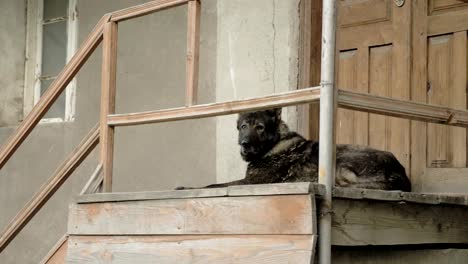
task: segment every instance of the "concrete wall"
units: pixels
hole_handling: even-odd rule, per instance
[[[26,0],[2,0],[0,4],[0,94],[0,126],[15,124],[22,119],[24,73],[25,53],[25,45],[26,37],[25,33],[26,13]]]
[[[299,24],[299,0],[255,0],[240,0],[236,1],[218,1],[218,36],[216,101],[223,101],[253,97],[297,89]],[[236,116],[218,117],[217,130],[217,182],[226,182],[244,177],[246,164],[241,160],[237,143],[237,131],[235,130]],[[296,107],[283,109],[283,117],[294,130],[296,127]]]
[[[116,134],[115,178],[114,191],[134,191],[166,189],[181,185],[205,185],[215,181],[215,142],[215,119],[118,129]],[[186,7],[181,7],[120,24],[117,106],[117,112],[129,112],[182,106],[184,101],[186,29]],[[10,220],[33,195],[52,173],[64,157],[70,153],[83,137],[98,120],[99,111],[101,55],[100,51],[91,57],[77,77],[76,120],[68,123],[41,124],[13,157],[4,169],[0,170],[0,228],[4,228]],[[37,263],[66,230],[67,208],[74,194],[78,193],[97,164],[96,150],[73,176],[0,256],[0,264]],[[216,62],[216,5],[207,0],[203,8],[202,30],[201,85],[200,100],[204,102],[214,101]],[[131,0],[78,0],[79,42],[83,41],[102,15],[107,12],[146,2]],[[8,61],[19,60],[17,79],[23,79],[24,59],[17,59],[16,54],[24,54],[25,24],[24,18],[25,8],[23,3],[21,11],[13,11],[11,7],[17,5],[16,1],[0,1],[0,8],[5,20],[23,16],[21,21],[14,26],[20,36],[16,36],[5,45],[4,41],[0,42],[0,50],[15,47],[15,52],[1,53]],[[14,130],[14,126],[2,126],[0,130],[0,142],[4,142]],[[10,90],[6,91],[2,86],[0,99],[10,102]],[[8,86],[23,90],[21,81],[8,81]],[[19,108],[9,106],[5,112],[9,115],[15,110],[23,111]],[[0,72],[4,81],[3,74],[10,74],[5,70],[3,57]],[[2,40],[11,36],[2,31]],[[8,44],[15,41],[19,43]]]
[[[256,96],[293,89],[297,86],[298,0],[289,1],[249,0],[228,1],[204,0],[202,6],[199,102],[204,103]],[[245,164],[239,158],[235,127],[235,116],[181,122],[116,129],[116,146],[114,174],[114,191],[140,191],[172,188],[176,186],[199,186],[243,177]],[[182,106],[184,102],[186,31],[186,7],[180,7],[119,24],[117,113],[142,111]],[[0,173],[0,228],[5,227],[9,221],[33,195],[98,120],[100,93],[101,51],[94,53],[78,75],[77,81],[76,118],[71,123],[40,124]],[[2,57],[0,61],[0,126],[0,144],[13,132],[22,111],[24,68],[26,13],[25,1],[1,0],[0,5],[0,50]],[[73,195],[79,192],[97,164],[96,150],[25,229],[0,256],[0,264],[37,263],[66,230],[67,206],[72,200]],[[83,41],[102,15],[108,12],[145,2],[144,0],[78,0],[79,44]],[[295,109],[284,114],[294,124]],[[9,30],[4,25],[15,26],[14,34]],[[12,76],[13,70],[15,79],[8,79],[3,76]],[[3,116],[8,116],[8,122],[3,122]],[[13,69],[12,62],[19,65]]]

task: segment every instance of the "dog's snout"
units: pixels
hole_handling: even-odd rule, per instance
[[[244,139],[240,142],[240,145],[244,147],[248,147],[250,144],[250,142],[248,140]]]

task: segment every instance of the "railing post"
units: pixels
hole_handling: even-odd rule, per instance
[[[188,16],[187,39],[186,69],[186,106],[190,106],[196,104],[197,100],[197,96],[199,75],[199,55],[200,23],[200,19],[201,5],[200,0],[190,0],[188,4]]]
[[[107,120],[108,115],[115,113],[116,76],[117,56],[117,22],[110,21],[104,26],[103,43],[102,81],[101,92],[101,102],[100,125],[100,158],[103,165],[103,192],[112,192],[113,157],[114,147],[114,127],[108,125]]]
[[[336,24],[336,0],[323,0],[322,33],[321,81],[320,118],[320,123],[319,136],[320,140],[319,149],[319,183],[325,185],[326,189],[326,193],[321,204],[321,211],[319,215],[319,264],[331,264],[331,231],[332,209],[332,192],[334,184],[336,155],[335,134],[335,119],[337,91],[334,82],[335,70]]]

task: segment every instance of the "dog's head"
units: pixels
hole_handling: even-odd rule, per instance
[[[276,109],[252,112],[244,113],[240,114],[237,121],[238,137],[238,142],[240,146],[240,153],[243,159],[248,162],[253,161],[262,157],[280,140],[279,126],[281,121],[281,108],[276,108]]]

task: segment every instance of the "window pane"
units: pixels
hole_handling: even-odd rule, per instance
[[[68,2],[70,1],[66,0],[44,0],[43,18],[44,20],[48,20],[52,18],[67,16]]]
[[[64,118],[65,114],[65,110],[66,92],[64,91],[55,102],[43,118]],[[41,83],[41,97],[43,94],[49,87],[54,80],[50,80],[42,80]]]
[[[62,68],[65,64],[66,60],[67,38],[67,24],[65,20],[61,22],[47,24],[43,26],[43,42],[42,65],[42,76],[57,75]]]

